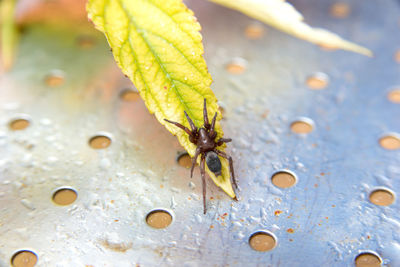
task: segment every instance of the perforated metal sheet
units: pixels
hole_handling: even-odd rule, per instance
[[[238,203],[233,201],[208,180],[208,213],[203,216],[199,170],[190,180],[188,170],[177,165],[176,157],[182,150],[177,141],[147,111],[142,101],[124,102],[118,97],[122,89],[132,86],[115,65],[103,36],[88,26],[64,25],[31,25],[23,33],[18,59],[13,70],[0,75],[0,266],[8,266],[15,251],[26,249],[36,252],[38,259],[37,266],[290,266],[353,266],[355,257],[363,251],[375,251],[387,266],[400,266],[400,230],[399,200],[388,207],[371,204],[368,196],[373,189],[380,187],[391,189],[396,196],[400,187],[400,150],[385,150],[379,144],[379,138],[388,133],[400,133],[400,105],[388,100],[387,93],[400,84],[400,65],[393,56],[400,47],[400,7],[398,1],[348,1],[352,11],[347,18],[339,19],[329,15],[330,1],[313,1],[299,0],[293,2],[310,24],[325,27],[373,50],[376,57],[370,58],[342,51],[327,52],[264,26],[265,34],[261,39],[251,40],[244,36],[245,27],[255,22],[236,12],[202,1],[187,1],[188,6],[194,10],[202,26],[207,60],[214,82],[212,87],[225,111],[223,126],[226,136],[235,139],[228,149],[233,158],[240,186]],[[262,252],[253,250],[248,244],[249,236],[259,230],[269,231],[277,237],[277,245],[272,251]],[[146,215],[155,208],[167,209],[173,216],[173,223],[165,229],[153,229],[146,224]],[[70,206],[56,206],[50,198],[59,187],[71,187],[78,192],[78,199]],[[297,177],[296,185],[287,189],[280,189],[271,183],[271,175],[282,169],[291,170]],[[310,90],[304,81],[315,72],[322,72],[329,76],[328,86],[322,90]],[[105,133],[113,139],[111,146],[102,150],[93,150],[88,144],[89,139],[99,133]],[[290,130],[291,123],[304,116],[313,122],[313,132],[297,135]],[[238,56],[247,63],[243,74],[235,75],[226,71],[225,66]],[[21,116],[30,119],[30,126],[23,131],[10,131],[8,123]],[[51,88],[43,80],[55,71],[64,78],[63,85]],[[82,34],[92,36],[95,46],[79,47],[76,40]]]

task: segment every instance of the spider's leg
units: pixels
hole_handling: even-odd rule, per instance
[[[178,127],[185,131],[188,135],[192,136],[192,132],[187,128],[181,124],[176,122],[171,121],[166,119],[163,119],[166,121],[172,124],[173,124]]]
[[[194,157],[192,159],[191,175],[191,179],[193,175],[193,171],[197,160],[197,158],[200,153],[200,148],[198,147],[197,146]]]
[[[237,182],[234,174],[233,161],[231,156],[229,156],[225,153],[216,149],[214,149],[214,152],[221,156],[222,157],[223,157],[229,160],[230,171],[232,175],[232,180],[235,187],[238,188]]]
[[[206,98],[204,98],[204,107],[203,111],[204,123],[204,127],[209,130],[211,126],[208,119],[208,115],[206,105]]]
[[[212,120],[211,126],[210,129],[210,136],[214,135],[215,121],[216,123],[217,112],[215,112],[215,114]]]
[[[201,156],[200,168],[202,180],[203,198],[203,202],[204,214],[206,214],[206,189],[205,172],[205,155],[204,152]]]
[[[197,129],[193,122],[190,118],[186,112],[185,110],[184,113],[191,127],[193,132],[196,132],[197,130]]]
[[[232,139],[230,138],[222,138],[220,139],[216,142],[216,146],[220,146],[224,143],[227,143],[232,141]]]

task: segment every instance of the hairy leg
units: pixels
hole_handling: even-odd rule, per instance
[[[238,188],[237,182],[234,174],[233,163],[232,157],[227,155],[227,154],[223,152],[216,149],[214,149],[214,152],[221,156],[222,157],[223,157],[229,160],[230,171],[232,176],[232,180],[235,187]]]
[[[203,197],[203,204],[204,214],[206,214],[206,189],[205,172],[205,154],[202,154],[201,157],[200,168],[202,181]]]
[[[216,121],[217,113],[216,111],[215,114],[212,120],[211,126],[210,129],[210,136],[214,135],[215,132],[214,131]]]
[[[178,127],[185,131],[189,136],[192,136],[192,132],[187,128],[181,124],[176,122],[171,121],[166,119],[163,119],[166,121],[172,124],[173,124]]]
[[[197,129],[193,122],[186,112],[185,110],[184,113],[191,127],[193,132],[196,132],[197,130]]]
[[[193,171],[197,160],[197,158],[200,153],[200,148],[198,147],[197,146],[194,157],[192,159],[191,174],[191,179],[193,175]]]
[[[204,123],[204,127],[208,130],[209,130],[211,126],[208,119],[208,115],[206,105],[206,100],[204,97],[204,106],[203,111]]]
[[[221,146],[223,143],[227,143],[232,141],[232,139],[230,138],[223,138],[219,139],[216,143],[217,146]]]

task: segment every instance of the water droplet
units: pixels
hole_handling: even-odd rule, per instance
[[[181,190],[175,187],[171,187],[171,189],[170,190],[175,193],[180,193],[181,191]]]
[[[78,166],[81,166],[85,163],[82,161],[75,161],[74,164]]]
[[[272,186],[269,187],[269,192],[274,195],[277,196],[283,196],[283,193],[278,187]]]
[[[177,242],[175,241],[172,241],[168,242],[168,245],[171,247],[176,247],[177,246]]]
[[[111,162],[108,158],[104,158],[100,161],[99,165],[101,169],[106,170],[110,168],[111,166]]]
[[[132,243],[124,240],[116,232],[112,232],[110,233],[106,233],[103,241],[102,244],[105,248],[120,252],[124,252],[132,247]]]
[[[188,185],[190,189],[194,190],[196,187],[195,183],[191,182],[190,181]]]
[[[389,179],[386,177],[382,175],[376,175],[374,176],[378,184],[385,185],[389,185],[390,183],[390,179]]]
[[[50,119],[44,118],[40,120],[40,124],[44,126],[48,126],[52,124],[52,121]]]
[[[276,232],[280,230],[281,229],[278,225],[274,224],[273,225],[272,224],[270,228],[272,232]]]
[[[244,227],[243,226],[240,222],[236,221],[232,223],[234,224],[232,225],[242,228],[240,227]]]
[[[198,200],[201,198],[195,193],[191,193],[190,196],[193,200]]]
[[[261,218],[252,216],[249,216],[248,219],[249,222],[252,223],[257,223],[257,224],[261,222]]]
[[[49,156],[47,159],[46,163],[51,164],[52,164],[58,161],[58,158],[54,156]]]
[[[22,205],[31,210],[34,210],[35,208],[32,202],[27,199],[21,199],[21,201],[20,201]]]
[[[242,231],[239,231],[239,232],[235,234],[235,238],[240,240],[244,238],[245,238],[245,236]]]
[[[299,162],[296,163],[296,168],[301,170],[302,169],[306,168],[305,167],[303,163]]]
[[[196,213],[195,218],[197,223],[202,223],[203,220],[201,215],[197,214]]]
[[[18,181],[15,181],[13,184],[14,189],[17,190],[21,189],[24,185],[24,184]]]
[[[9,161],[5,159],[1,159],[3,160],[0,160],[0,168],[1,168],[7,165]]]
[[[251,146],[251,151],[254,153],[260,152],[261,148],[261,146],[259,144],[255,143]]]
[[[390,260],[390,266],[400,266],[400,244],[395,242],[391,242],[391,243],[386,246],[385,245],[384,251],[385,257],[389,258]]]
[[[267,132],[269,133],[265,133],[259,136],[260,140],[266,142],[266,143],[277,144],[279,143],[279,137],[275,134],[271,132]]]
[[[268,215],[265,209],[266,208],[260,208],[260,217],[264,219],[268,217]]]
[[[3,104],[3,106],[2,106],[4,110],[9,111],[15,110],[19,108],[20,106],[20,104],[15,102],[11,102]]]
[[[338,254],[336,255],[339,260],[342,260],[343,258],[342,252],[339,248],[337,244],[331,241],[328,241],[328,245]]]
[[[170,207],[171,209],[175,209],[177,205],[177,204],[174,197],[172,195],[171,200]]]

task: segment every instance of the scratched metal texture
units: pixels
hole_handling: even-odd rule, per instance
[[[298,0],[292,2],[304,15],[309,24],[329,29],[374,51],[375,56],[371,58],[343,51],[326,51],[265,26],[266,34],[259,40],[245,39],[244,30],[253,20],[239,13],[204,1],[185,1],[193,9],[201,24],[205,47],[205,56],[214,80],[212,87],[225,110],[225,117],[222,123],[226,136],[235,139],[227,148],[233,157],[240,188],[238,202],[234,202],[208,179],[208,214],[202,215],[201,186],[199,171],[190,179],[188,170],[177,165],[176,157],[182,150],[176,139],[148,113],[143,102],[122,102],[118,94],[125,88],[133,86],[116,67],[103,36],[90,27],[71,25],[58,26],[32,25],[24,30],[18,57],[13,71],[0,74],[0,266],[9,266],[12,255],[20,249],[30,249],[38,255],[38,266],[240,266],[354,266],[354,258],[362,251],[371,250],[379,254],[386,266],[400,266],[400,224],[399,201],[385,208],[369,203],[368,196],[373,187],[387,187],[399,195],[400,181],[400,150],[390,151],[379,147],[378,140],[386,132],[400,132],[400,106],[388,101],[386,96],[390,88],[400,84],[400,64],[395,62],[393,55],[400,46],[400,6],[398,1],[348,1],[352,12],[348,18],[338,19],[328,15],[332,1]],[[277,237],[277,246],[269,252],[253,251],[247,240],[256,230],[268,230]],[[160,230],[150,228],[145,221],[146,214],[154,208],[165,208],[173,214],[173,222],[168,228]],[[288,189],[280,189],[272,185],[270,178],[273,172],[286,168],[298,175],[297,185]],[[54,205],[51,200],[52,193],[61,186],[70,186],[78,192],[78,198],[72,205],[63,207]],[[309,135],[300,135],[290,132],[290,123],[300,117],[306,117],[314,121],[315,129]],[[325,90],[310,90],[304,82],[313,72],[323,72],[329,76],[329,84]],[[88,145],[89,138],[103,131],[112,137],[112,146],[103,150],[93,150]],[[231,75],[224,66],[237,56],[247,61],[246,71],[240,75]],[[42,80],[54,70],[62,71],[66,81],[61,87],[49,88]],[[15,132],[9,130],[8,122],[22,114],[29,117],[31,124],[26,130]],[[75,39],[82,34],[89,35],[96,41],[92,48],[79,48]],[[282,214],[274,216],[278,209]]]

